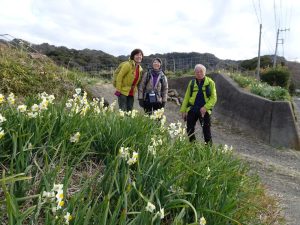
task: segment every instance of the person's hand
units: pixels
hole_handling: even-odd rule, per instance
[[[143,109],[144,105],[144,100],[143,99],[139,99],[139,103],[140,107],[142,107]]]
[[[166,103],[167,102],[162,102],[162,107],[164,108]]]
[[[187,119],[187,114],[188,113],[184,112],[182,114],[182,118],[185,122]]]
[[[200,110],[201,116],[204,117],[204,116],[207,111],[205,107],[202,107]]]
[[[118,97],[122,94],[118,91],[117,91],[113,94]]]

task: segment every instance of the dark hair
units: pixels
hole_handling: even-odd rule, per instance
[[[130,59],[133,60],[135,55],[139,53],[141,53],[144,58],[144,56],[143,51],[140,49],[135,49],[131,52]]]

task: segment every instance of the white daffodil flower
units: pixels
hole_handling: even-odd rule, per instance
[[[150,202],[148,202],[146,207],[146,211],[153,213],[153,212],[155,209],[156,208],[155,205],[154,205]]]
[[[206,219],[202,216],[200,219],[200,225],[206,225]]]
[[[80,95],[82,91],[81,88],[76,88],[75,91],[77,95]]]
[[[75,143],[77,143],[79,141],[80,137],[80,132],[76,132],[73,136],[70,137],[70,142]]]

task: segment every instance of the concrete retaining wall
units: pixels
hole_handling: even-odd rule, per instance
[[[218,99],[214,111],[216,117],[223,122],[228,123],[232,126],[250,133],[254,136],[276,147],[286,147],[300,150],[300,142],[299,135],[295,118],[290,102],[284,101],[271,101],[244,91],[234,82],[226,76],[219,74],[212,74],[211,76],[216,84]],[[169,79],[169,87],[176,89],[181,96],[184,96],[188,82],[194,77],[184,77],[176,79]]]

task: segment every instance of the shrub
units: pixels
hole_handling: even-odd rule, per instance
[[[275,68],[267,68],[261,71],[260,77],[262,81],[267,83],[272,86],[279,86],[284,88],[287,89],[289,88],[290,80],[290,76],[291,78],[290,72],[287,67],[283,66],[279,66]]]
[[[271,86],[265,82],[261,82],[252,77],[242,76],[244,75],[238,74],[230,74],[230,77],[242,87],[248,90],[252,93],[265,98],[273,101],[280,100],[285,100],[290,101],[291,99],[290,95],[287,89],[277,86]]]

